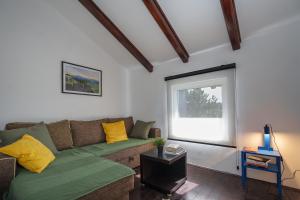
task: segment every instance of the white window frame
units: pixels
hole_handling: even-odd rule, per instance
[[[205,144],[209,144],[221,146],[236,147],[236,127],[235,104],[235,69],[226,70],[197,75],[191,77],[187,77],[174,80],[168,81],[167,87],[167,91],[168,127],[168,139],[173,140],[201,143]],[[214,142],[202,140],[190,140],[187,138],[180,138],[172,136],[172,129],[173,119],[177,119],[175,118],[178,117],[178,99],[177,95],[179,90],[187,89],[200,88],[210,87],[213,86],[222,86],[222,117],[225,121],[224,124],[229,133],[230,137],[227,141],[221,142]]]

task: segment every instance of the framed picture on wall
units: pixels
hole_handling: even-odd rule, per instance
[[[102,96],[102,71],[88,67],[83,66],[63,61],[62,62],[62,93],[78,94],[83,95]]]

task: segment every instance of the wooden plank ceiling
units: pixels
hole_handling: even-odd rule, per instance
[[[189,55],[179,38],[171,25],[168,20],[166,16],[156,0],[143,0],[144,3],[155,20],[175,50],[181,59],[184,63],[188,63]]]
[[[154,71],[153,70],[153,66],[146,58],[121,31],[104,13],[94,2],[93,0],[78,0],[102,25],[124,46],[145,68],[150,72]],[[165,14],[161,8],[156,0],[143,0],[145,5],[173,47],[176,52],[184,63],[187,63],[189,59],[189,55],[187,51],[173,28],[167,18]],[[240,49],[241,38],[240,33],[237,15],[236,9],[235,5],[234,0],[220,0],[221,5],[229,37],[233,50],[237,50]]]
[[[240,31],[238,21],[236,9],[235,5],[234,0],[220,0],[221,5],[223,12],[224,17],[227,29],[227,30],[232,47],[233,50],[237,50],[240,49],[240,45],[241,41]]]
[[[104,13],[92,0],[79,0],[82,5],[103,25],[126,49],[150,72],[154,71],[153,70],[153,66],[137,48],[129,40],[121,31]]]

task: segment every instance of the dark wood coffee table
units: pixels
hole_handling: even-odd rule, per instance
[[[149,186],[169,196],[176,191],[179,187],[183,185],[187,179],[186,166],[186,152],[179,155],[172,155],[164,153],[159,155],[156,150],[152,150],[141,154],[140,157],[141,181],[142,184]]]

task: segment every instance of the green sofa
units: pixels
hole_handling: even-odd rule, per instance
[[[49,132],[55,144],[59,151],[56,155],[55,161],[48,166],[41,174],[32,173],[21,167],[17,167],[15,178],[12,180],[8,190],[4,196],[5,200],[66,200],[81,199],[79,200],[109,199],[116,200],[129,199],[129,192],[134,188],[134,177],[135,171],[131,168],[135,168],[139,166],[139,155],[144,152],[153,149],[153,138],[160,136],[160,129],[152,128],[149,133],[149,140],[142,139],[130,138],[130,132],[133,126],[133,120],[131,116],[127,118],[121,118],[105,119],[90,121],[65,121],[57,124],[49,124]],[[126,141],[110,144],[103,142],[99,143],[99,138],[97,134],[103,134],[103,130],[99,128],[96,124],[100,125],[99,121],[114,122],[112,121],[124,120],[129,139]],[[10,129],[24,127],[29,127],[29,123],[10,123],[5,128]],[[66,142],[66,129],[67,123],[70,128],[69,131],[71,135],[73,144],[70,148],[70,142]],[[99,137],[103,139],[103,135]]]

